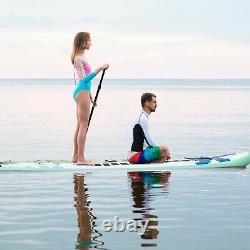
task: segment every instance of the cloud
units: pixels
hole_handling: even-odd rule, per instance
[[[48,28],[55,25],[53,24],[55,24],[52,19],[48,18],[44,18],[24,16],[1,16],[0,19],[0,28],[7,28],[5,29],[12,28],[18,28],[16,29],[23,28],[44,28]]]
[[[79,26],[89,26],[94,27],[98,25],[103,25],[103,20],[102,20],[98,18],[81,17],[63,18],[44,17],[24,16],[20,16],[11,15],[7,16],[0,16],[0,29],[14,29],[19,30],[26,29],[31,30],[42,29],[51,30],[56,29],[75,28]]]

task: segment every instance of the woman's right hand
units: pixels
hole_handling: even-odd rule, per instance
[[[97,75],[100,71],[105,70],[109,68],[109,65],[106,63],[102,65],[95,70],[95,72]]]
[[[105,70],[109,68],[109,64],[106,63],[100,66],[101,70]]]

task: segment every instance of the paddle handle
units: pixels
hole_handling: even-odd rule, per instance
[[[102,73],[101,77],[97,90],[94,100],[94,103],[96,103],[98,98],[99,93],[101,89],[101,85],[105,74],[105,70],[107,69],[104,69]],[[90,122],[92,118],[95,107],[95,105],[93,105],[91,110],[88,122],[88,126],[87,127],[86,134],[88,131],[88,127],[89,129]]]

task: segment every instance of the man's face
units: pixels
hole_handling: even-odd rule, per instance
[[[148,102],[148,107],[151,112],[155,112],[156,110],[157,104],[156,97],[152,97],[152,98],[151,102]]]

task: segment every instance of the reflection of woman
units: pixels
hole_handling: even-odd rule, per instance
[[[97,219],[92,215],[91,210],[89,206],[90,202],[88,201],[87,200],[88,195],[86,192],[87,189],[85,188],[84,179],[84,175],[78,174],[74,174],[74,191],[76,196],[75,197],[75,205],[77,213],[78,219],[79,233],[77,237],[77,242],[76,249],[80,249],[83,250],[88,249],[92,246],[91,245],[95,244],[95,247],[100,246],[104,244],[105,243],[96,239],[102,235],[95,229],[95,227],[94,219]],[[92,237],[93,234],[96,234],[96,236]],[[103,248],[98,248],[101,249]]]
[[[150,188],[157,187],[166,188],[168,184],[168,180],[170,176],[170,172],[160,172],[156,173],[152,172],[128,172],[128,176],[131,182],[132,191],[132,195],[134,203],[133,207],[136,209],[132,211],[137,214],[141,212],[142,216],[141,219],[144,224],[147,219],[149,221],[147,230],[145,232],[141,237],[143,239],[156,239],[159,233],[159,231],[156,226],[158,225],[158,219],[157,221],[158,216],[150,213],[153,208],[150,207],[150,200],[153,196],[150,196]],[[156,244],[143,244],[143,246],[156,246]]]
[[[75,74],[78,81],[74,90],[73,95],[76,102],[77,108],[76,112],[77,116],[77,124],[74,137],[74,150],[73,157],[72,161],[80,165],[87,165],[91,164],[91,161],[87,160],[84,155],[86,138],[86,134],[89,116],[90,106],[91,101],[93,104],[93,99],[90,93],[91,85],[91,80],[101,71],[108,68],[109,66],[108,64],[104,64],[99,67],[96,70],[92,71],[90,66],[85,57],[85,51],[90,49],[91,45],[91,41],[90,34],[86,32],[80,32],[76,34],[74,39],[73,48],[71,56],[71,61],[74,66],[74,78]]]
[[[91,244],[91,233],[92,233],[90,220],[91,222],[91,217],[88,210],[88,205],[87,203],[85,190],[84,183],[84,176],[82,175],[76,175],[75,173],[74,178],[74,185],[75,183],[74,190],[76,195],[75,200],[76,201],[75,205],[78,217],[79,235],[78,233],[77,242],[77,249],[88,249]]]

